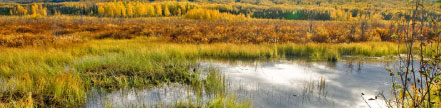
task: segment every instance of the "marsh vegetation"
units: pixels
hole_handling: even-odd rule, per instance
[[[0,107],[122,107],[241,107],[245,108],[252,107],[369,107],[373,106],[392,107],[439,107],[441,103],[439,62],[440,53],[440,4],[434,1],[411,1],[389,0],[385,1],[311,0],[298,0],[286,1],[282,0],[232,1],[146,1],[117,0],[113,1],[101,0],[66,2],[62,0],[45,1],[33,0],[21,0],[13,2],[9,0],[0,0],[0,46]]]

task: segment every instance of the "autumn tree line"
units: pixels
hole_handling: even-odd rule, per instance
[[[4,4],[0,5],[0,15],[28,15],[33,14],[31,10],[35,4],[43,7],[37,11],[47,11],[42,13],[46,13],[46,15],[84,15],[104,17],[148,17],[171,16],[184,16],[189,10],[196,9],[203,11],[200,8],[211,10],[217,10],[222,13],[227,13],[233,15],[243,16],[252,18],[267,19],[277,19],[300,20],[358,20],[363,17],[367,17],[378,20],[393,20],[393,18],[402,18],[400,17],[410,18],[410,15],[402,12],[398,9],[378,8],[379,7],[390,7],[394,4],[380,3],[374,4],[358,3],[351,5],[336,5],[326,4],[301,5],[264,5],[240,4],[215,4],[211,3],[207,4],[201,4],[193,2],[152,2],[130,1],[116,1],[112,2],[76,2],[54,3],[43,3],[21,4]],[[436,10],[434,10],[425,12],[428,17],[435,18],[441,21],[441,12]]]
[[[396,0],[0,0],[0,2],[6,2],[21,3],[25,3],[44,2],[48,3],[57,2],[55,3],[62,2],[102,2],[123,1],[139,1],[143,2],[160,1],[185,1],[201,3],[242,3],[260,5],[284,4],[306,5],[313,4],[315,4],[319,5],[324,4],[348,3],[363,2],[379,2],[379,1],[383,2],[398,1]],[[403,1],[407,1],[405,0],[400,0]]]
[[[188,12],[188,11],[199,7],[196,4],[187,2],[170,2],[158,3],[136,2],[104,2],[102,3],[98,3],[96,4],[97,10],[97,14],[98,16],[119,17],[143,17],[150,16],[148,17],[159,16],[179,16],[183,15]]]
[[[30,5],[29,9],[20,5],[16,5],[16,7],[10,10],[9,13],[12,15],[30,15],[34,17],[39,17],[48,15],[47,14],[47,8],[45,7],[41,4],[33,4],[31,5]]]
[[[306,20],[335,20],[344,21],[351,20],[349,21],[359,20],[365,17],[377,20],[393,20],[393,18],[398,19],[404,16],[408,20],[411,16],[401,11],[404,9],[391,9],[377,8],[380,7],[394,7],[390,4],[384,3],[371,4],[359,3],[347,6],[346,4],[340,6],[325,4],[300,6],[296,5],[262,5],[240,4],[200,4],[192,2],[144,2],[136,1],[137,2],[124,1],[126,2],[118,1],[113,2],[77,2],[55,3],[45,3],[38,5],[48,9],[46,10],[38,9],[49,15],[85,15],[105,17],[147,17],[170,16],[182,16],[189,11],[196,8],[202,8],[212,10],[217,10],[223,13],[227,13],[240,16],[244,15],[244,16],[249,18],[270,19]],[[0,15],[23,15],[36,14],[31,13],[33,4],[16,4],[12,6],[3,4],[0,8]],[[441,12],[435,9],[436,10],[424,12],[428,17],[436,19],[434,20],[441,20]],[[23,14],[23,11],[28,12]],[[38,16],[45,16],[43,15],[37,15]]]
[[[27,15],[41,15],[45,16],[49,14],[52,15],[88,15],[104,17],[143,17],[166,16],[180,16],[184,14],[188,11],[198,7],[194,3],[184,2],[168,2],[158,3],[136,2],[100,2],[102,3],[86,4],[79,3],[77,4],[73,3],[53,4],[36,3],[30,4],[15,4],[9,11],[9,15],[20,15],[18,16]]]

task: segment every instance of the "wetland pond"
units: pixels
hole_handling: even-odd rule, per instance
[[[368,107],[367,103],[372,107],[380,107],[384,105],[380,98],[374,100],[373,98],[380,93],[384,93],[385,97],[390,97],[391,79],[386,69],[396,67],[396,62],[388,61],[372,61],[350,60],[342,60],[337,62],[284,60],[278,61],[230,61],[226,62],[212,61],[205,61],[198,63],[202,67],[213,67],[219,70],[224,75],[226,82],[226,88],[228,93],[232,93],[238,97],[239,101],[246,101],[250,102],[252,107],[263,108],[346,108],[361,108]],[[116,107],[128,107],[151,106],[158,104],[174,104],[178,101],[183,100],[195,99],[194,93],[188,91],[187,87],[183,86],[166,86],[162,87],[145,89],[122,89],[109,92],[98,92],[94,89],[86,103],[86,107],[91,108],[100,108],[109,105]],[[361,93],[365,93],[364,97],[366,102],[361,98]],[[203,96],[202,101],[208,101],[207,97]]]

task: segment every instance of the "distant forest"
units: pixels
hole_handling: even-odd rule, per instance
[[[410,19],[410,14],[401,12],[406,8],[407,0],[331,0],[184,0],[137,0],[0,0],[0,2],[5,2],[0,4],[0,15],[19,15],[47,16],[54,15],[83,15],[103,17],[150,17],[173,16],[181,16],[193,9],[203,8],[208,10],[198,10],[202,12],[194,12],[194,14],[198,13],[215,12],[210,10],[215,10],[224,13],[252,18],[269,19],[306,20],[338,20],[336,21],[351,20],[355,21],[360,19],[379,20],[386,20],[399,19],[403,17],[406,19]],[[432,11],[424,10],[428,17],[423,19],[427,19],[441,20],[441,11],[435,9],[440,4],[428,0],[424,4],[431,4],[426,7]]]
[[[10,2],[20,3],[24,3],[43,2],[76,2],[80,1],[85,2],[103,2],[122,1],[151,1],[149,2],[158,1],[183,1],[198,2],[217,3],[232,3],[236,2],[239,3],[258,4],[318,4],[318,5],[322,3],[336,3],[355,2],[381,2],[394,1],[392,0],[0,0],[0,2],[7,2],[12,3]],[[405,0],[399,0],[402,1],[407,1]],[[430,1],[432,0],[427,0]]]

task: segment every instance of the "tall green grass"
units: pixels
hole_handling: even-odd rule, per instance
[[[327,44],[323,43],[317,44],[313,43],[303,44],[286,44],[278,45],[276,49],[277,49],[277,53],[283,57],[302,57],[310,59],[325,59],[334,61],[338,59],[342,56],[359,56],[372,57],[391,56],[396,55],[406,50],[404,48],[398,49],[397,44],[386,42],[368,42],[366,43],[353,43],[331,44]]]

